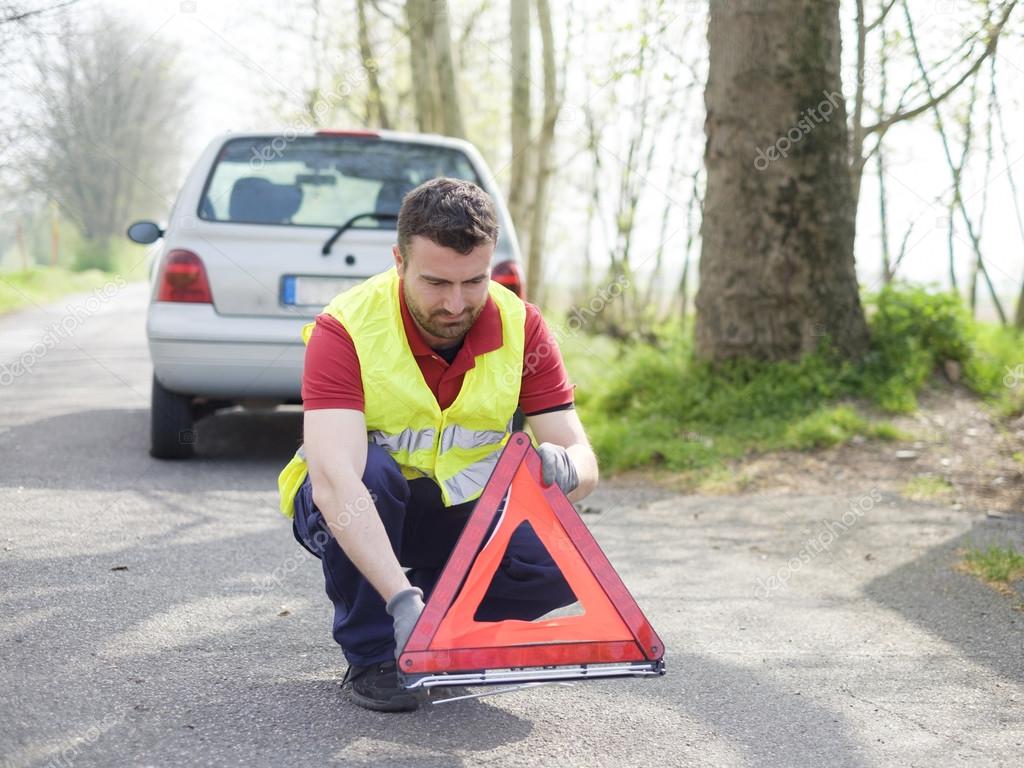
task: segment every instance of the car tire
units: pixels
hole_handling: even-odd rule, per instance
[[[193,426],[193,415],[190,396],[173,392],[163,387],[154,375],[152,381],[150,456],[160,459],[185,459],[193,456],[196,438]]]

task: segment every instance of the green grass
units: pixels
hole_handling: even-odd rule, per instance
[[[864,416],[854,402],[836,402],[845,395],[839,376],[818,358],[799,364],[739,364],[718,372],[691,360],[686,339],[681,335],[666,339],[667,348],[642,347],[629,349],[603,341],[598,351],[570,340],[562,345],[570,372],[578,384],[577,403],[603,466],[612,471],[648,465],[662,465],[674,470],[710,468],[751,451],[806,450],[839,444],[857,435],[888,440],[905,437],[890,424]]]
[[[92,291],[116,279],[116,275],[98,270],[88,270],[81,272],[74,272],[61,268],[38,267],[32,269],[14,272],[0,272],[0,315],[25,306],[55,302],[69,294]]]
[[[901,489],[902,495],[913,500],[929,500],[945,498],[949,496],[954,488],[946,479],[930,475],[919,475],[907,481]]]
[[[1001,547],[992,545],[986,550],[971,547],[967,550],[964,557],[964,568],[989,583],[1008,585],[1013,582],[1024,579],[1024,555],[1009,546]]]
[[[148,249],[132,242],[120,234],[105,242],[87,241],[70,221],[63,220],[60,225],[57,253],[51,256],[50,213],[45,211],[29,221],[25,233],[25,254],[21,253],[13,242],[0,251],[0,314],[23,306],[57,301],[69,293],[88,292],[110,281],[120,282],[118,278],[128,282],[148,280]],[[29,269],[22,268],[27,259]],[[57,260],[51,268],[51,257]]]
[[[660,466],[675,472],[706,471],[752,452],[817,449],[841,444],[856,436],[895,441],[908,438],[884,418],[886,413],[908,413],[917,407],[917,396],[944,361],[954,361],[962,368],[962,382],[1006,416],[1024,409],[1024,380],[1016,387],[1008,386],[1007,371],[1024,362],[1024,336],[1018,331],[975,324],[957,296],[896,284],[865,298],[872,335],[871,347],[860,361],[841,361],[824,339],[818,350],[796,362],[769,363],[739,359],[714,367],[693,357],[691,326],[660,328],[655,344],[625,343],[583,333],[566,334],[559,340],[571,376],[577,383],[577,406],[605,471]]]
[[[887,422],[876,422],[861,416],[851,405],[842,405],[833,408],[821,407],[787,427],[784,437],[786,447],[803,450],[833,446],[847,441],[857,435],[885,440],[897,440],[906,437],[902,432]]]

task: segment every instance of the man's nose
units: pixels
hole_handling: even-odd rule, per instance
[[[462,294],[459,286],[454,286],[445,298],[444,307],[445,311],[452,315],[461,315],[466,307],[466,303]]]

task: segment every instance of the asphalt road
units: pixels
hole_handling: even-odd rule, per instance
[[[276,509],[275,476],[295,446],[299,413],[223,413],[199,424],[200,456],[187,463],[156,462],[147,455],[149,365],[143,330],[144,289],[132,285],[81,313],[86,296],[0,318],[0,764],[6,766],[274,766],[295,765],[464,766],[1020,766],[1024,755],[1024,615],[1002,596],[950,568],[965,542],[1024,541],[1024,518],[1000,519],[892,498],[866,486],[823,497],[679,497],[648,488],[606,482],[590,501],[601,511],[586,520],[668,647],[665,678],[550,686],[390,716],[351,706],[337,686],[346,665],[329,632],[330,614],[317,561],[300,549]],[[53,346],[25,355],[61,319],[74,328]]]

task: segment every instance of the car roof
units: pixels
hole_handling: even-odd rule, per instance
[[[454,148],[474,152],[476,148],[469,142],[461,139],[435,134],[384,130],[340,129],[324,129],[304,131],[285,130],[247,131],[230,131],[219,134],[214,140],[221,142],[231,139],[244,138],[261,138],[287,135],[289,138],[300,137],[324,137],[335,136],[386,140]]]

